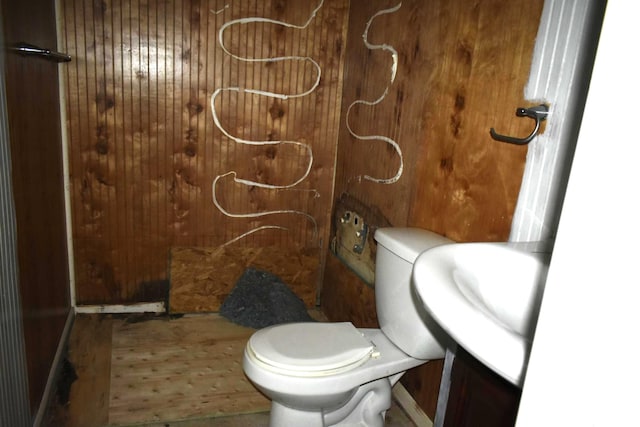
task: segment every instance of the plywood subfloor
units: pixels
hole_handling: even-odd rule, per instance
[[[59,407],[53,407],[42,427],[105,427],[114,425],[114,420],[109,419],[113,386],[112,379],[116,374],[126,378],[138,376],[138,370],[154,371],[150,368],[150,361],[125,366],[112,367],[112,348],[114,341],[135,341],[132,337],[122,337],[130,332],[138,337],[138,343],[151,341],[158,342],[162,340],[166,347],[181,347],[185,351],[197,354],[202,340],[206,346],[228,342],[236,326],[215,315],[202,315],[177,319],[160,318],[134,315],[127,319],[106,315],[94,315],[78,314],[75,319],[68,344],[67,358],[73,371],[59,380],[58,389],[68,390],[68,398],[61,402]],[[146,402],[146,407],[141,407],[136,393],[127,391],[128,397],[119,410],[123,413],[143,411],[167,418],[138,422],[128,422],[127,426],[164,427],[268,427],[269,406],[263,403],[247,409],[250,413],[230,415],[232,406],[225,408],[216,415],[212,414],[178,421],[174,419],[176,412],[167,410],[170,405],[167,401]],[[388,427],[415,427],[403,410],[394,401],[384,424]],[[195,318],[206,330],[189,328],[187,334],[192,338],[200,332],[207,338],[187,344],[178,330],[184,331],[187,326],[194,326]],[[221,383],[227,385],[231,394],[237,385],[231,375],[226,375]],[[309,310],[310,315],[319,321],[326,321],[326,316],[319,310]],[[141,384],[130,381],[136,390],[141,390]],[[189,374],[175,380],[183,383]],[[194,363],[184,368],[195,371]],[[141,335],[143,331],[148,332],[147,336]],[[131,351],[139,356],[141,352]],[[147,321],[134,323],[139,320]]]
[[[110,378],[112,331],[113,318],[108,315],[81,315],[76,315],[69,339],[67,358],[75,375],[71,375],[72,379],[64,380],[70,383],[68,404],[56,413],[56,419],[48,424],[52,426],[78,427],[102,427],[108,425],[108,413]]]
[[[243,351],[248,339],[255,330],[233,324],[217,315],[187,317],[176,319],[156,319],[138,323],[130,323],[120,320],[113,323],[109,420],[110,425],[123,425],[171,420],[171,421],[267,411],[271,402],[256,390],[244,375],[241,364]]]

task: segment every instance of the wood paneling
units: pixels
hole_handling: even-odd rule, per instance
[[[25,57],[7,52],[5,67],[14,199],[16,212],[19,277],[31,406],[33,414],[41,401],[47,380],[70,309],[68,264],[67,255],[59,105],[58,78],[58,64],[35,57]],[[25,42],[54,50],[56,46],[55,14],[52,1],[20,2],[2,1],[4,40],[7,45]]]
[[[344,89],[335,189],[337,195],[345,193],[382,213],[395,226],[415,226],[435,231],[456,241],[503,241],[507,239],[522,177],[527,148],[495,142],[488,133],[492,126],[500,133],[524,136],[532,130],[532,121],[514,116],[516,107],[529,105],[522,100],[543,1],[522,2],[447,0],[405,0],[397,11],[380,15],[373,19],[367,34],[370,45],[392,46],[398,53],[396,80],[391,81],[392,53],[391,49],[368,49],[361,38],[367,24],[377,12],[394,7],[399,3],[386,0],[351,2],[347,40]],[[332,320],[347,319],[356,322],[374,317],[375,309],[372,299],[364,301],[358,295],[372,292],[350,272],[333,265],[328,257],[323,290],[323,308]],[[428,415],[433,418],[440,374],[435,363],[407,373],[402,382]],[[363,137],[379,135],[398,143],[404,162],[403,174],[394,184],[381,184],[362,179],[364,175],[382,178],[392,177],[399,169],[400,157],[392,145],[382,139],[362,140],[352,136],[344,124],[348,107],[357,100],[377,101],[384,93],[388,93],[374,106],[355,104],[347,117],[352,130]]]
[[[325,278],[325,285],[322,290],[322,310],[330,321],[348,321],[353,323],[356,327],[373,328],[379,327],[375,306],[375,295],[373,289],[365,285],[363,281],[334,255],[330,254],[326,259]]]
[[[317,248],[327,246],[340,108],[347,9],[347,0],[327,0],[322,3],[244,0],[224,3],[216,0],[168,1],[62,0],[64,48],[75,58],[66,74],[75,271],[78,303],[121,303],[147,300],[155,296],[146,294],[147,284],[167,280],[167,253],[172,246],[216,247],[254,229],[260,228],[236,244],[246,247],[278,246],[290,248]],[[309,59],[251,62],[237,58],[262,59],[286,56],[310,57],[320,65],[322,77],[318,87],[306,96],[282,98],[251,93],[246,90],[269,91],[286,95],[298,94],[312,88],[318,74]],[[301,30],[265,22],[241,23],[227,27],[221,37],[228,53],[223,50],[218,36],[225,23],[252,16],[306,26]],[[288,212],[249,218],[225,216],[212,202],[212,182],[220,176],[215,194],[222,208],[233,215],[297,210],[310,216]],[[305,175],[311,160],[310,151],[314,157],[307,177],[293,188],[273,189],[235,182],[234,177],[262,184],[289,186]],[[264,145],[241,144],[228,136],[254,141],[291,141],[296,142]],[[213,103],[221,127],[215,126],[210,101],[216,90],[221,90]],[[308,285],[314,290],[320,284],[318,274]],[[311,20],[315,6],[322,4]]]

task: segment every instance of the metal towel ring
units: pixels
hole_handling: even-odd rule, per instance
[[[548,113],[548,105],[542,104],[537,106],[529,108],[524,108],[520,107],[516,109],[516,115],[519,117],[528,117],[535,120],[535,127],[529,136],[524,138],[520,138],[503,135],[497,133],[494,128],[489,129],[492,138],[498,141],[519,145],[524,145],[529,143],[537,135],[542,121],[546,120]]]

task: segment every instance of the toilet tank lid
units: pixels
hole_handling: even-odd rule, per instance
[[[410,263],[414,262],[418,255],[428,249],[445,244],[455,243],[451,240],[431,231],[418,228],[400,228],[392,227],[390,228],[381,228],[376,230],[374,238],[381,245]]]

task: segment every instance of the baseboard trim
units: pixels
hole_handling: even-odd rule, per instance
[[[55,385],[61,366],[62,361],[71,330],[75,317],[75,313],[73,308],[70,308],[65,324],[64,328],[62,332],[48,377],[40,404],[34,418],[33,425],[34,427],[38,427],[42,426],[49,402],[53,399],[52,393],[55,391]]]
[[[141,303],[126,305],[84,305],[76,306],[75,310],[77,314],[101,314],[99,313],[108,314],[131,313],[166,313],[166,307],[165,302],[152,302],[148,303]]]
[[[433,427],[433,422],[425,412],[420,407],[403,385],[399,381],[392,389],[393,396],[398,404],[405,412],[409,418],[416,426],[425,427]]]

